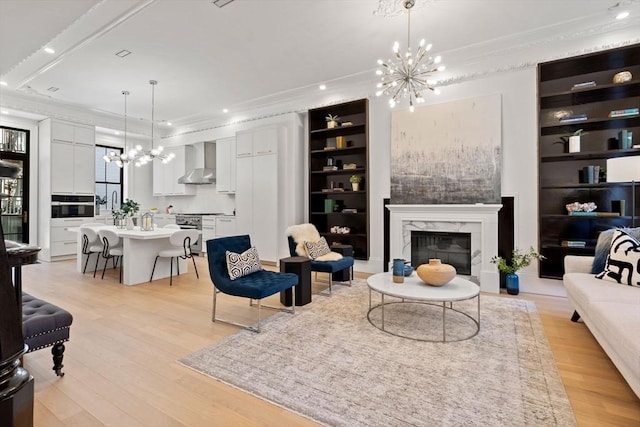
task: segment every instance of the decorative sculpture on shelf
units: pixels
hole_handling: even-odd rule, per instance
[[[591,212],[597,209],[597,205],[593,202],[581,203],[577,202],[573,202],[573,203],[566,204],[567,213],[568,212]]]

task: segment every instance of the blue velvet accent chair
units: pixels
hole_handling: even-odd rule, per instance
[[[349,276],[349,286],[351,286],[351,282],[353,275],[354,258],[349,256],[343,256],[342,259],[334,261],[323,261],[311,260],[311,271],[316,273],[316,279],[317,277],[317,272],[329,273],[329,294],[331,292],[333,281],[332,277],[334,273],[347,269],[350,269]],[[288,236],[289,247],[291,256],[300,256],[296,251],[297,244],[292,236]]]
[[[287,312],[291,314],[295,313],[295,303],[290,310],[262,305],[261,300],[272,295],[291,288],[295,302],[295,286],[299,283],[297,274],[276,272],[265,270],[261,270],[233,280],[229,277],[226,260],[226,251],[241,253],[252,247],[249,235],[233,236],[213,239],[206,241],[209,270],[214,289],[213,298],[212,321],[217,321],[243,327],[254,332],[260,332],[260,311],[261,307]],[[257,300],[258,316],[257,324],[251,326],[242,324],[216,317],[217,292],[239,297],[249,298],[251,307],[253,304],[253,299]]]

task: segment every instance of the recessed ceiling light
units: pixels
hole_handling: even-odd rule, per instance
[[[55,50],[49,47],[45,47],[47,48],[44,48],[44,50],[46,53],[53,54],[55,53]]]
[[[8,86],[8,83],[5,81],[0,81],[0,86]]]
[[[116,135],[120,135],[120,132],[116,130],[115,132],[114,130],[114,134]]]
[[[10,113],[6,110],[1,110],[0,112],[1,114],[5,114],[7,115]]]
[[[628,11],[622,11],[616,15],[616,19],[619,20],[627,18],[630,14]]]
[[[321,90],[326,90],[326,85],[322,84],[319,86],[320,91]]]
[[[59,90],[59,88],[55,87],[51,86],[53,87],[50,87],[47,89],[48,91],[55,92]]]
[[[170,122],[166,122],[167,127],[168,126],[172,126],[172,123]]]
[[[222,111],[224,112],[222,113],[227,113],[230,111],[226,108],[225,107]]]
[[[125,49],[124,49],[114,54],[117,56],[122,58],[127,56],[131,54],[131,52]]]

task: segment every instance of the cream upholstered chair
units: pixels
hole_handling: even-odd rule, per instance
[[[103,280],[109,258],[112,259],[114,268],[117,267],[119,260],[120,262],[120,284],[122,281],[122,261],[123,251],[122,242],[118,235],[114,231],[102,229],[97,232],[103,243],[103,247],[102,256],[104,260],[104,265],[102,275]]]
[[[86,255],[86,259],[83,270],[83,274],[85,273],[90,258],[92,254],[96,254],[96,265],[93,276],[95,279],[95,276],[100,256],[100,254],[103,250],[103,245],[98,233],[94,228],[84,225],[80,227],[80,231],[82,234],[82,254]]]
[[[150,279],[150,283],[153,279],[153,276],[157,262],[159,257],[170,258],[170,286],[172,286],[173,266],[173,260],[176,259],[177,273],[179,276],[179,259],[192,259],[195,272],[198,279],[199,277],[195,261],[194,256],[191,250],[191,245],[195,244],[200,237],[199,231],[194,229],[187,229],[174,232],[169,239],[172,248],[161,250],[156,257],[154,263]],[[166,227],[170,229],[174,227]]]

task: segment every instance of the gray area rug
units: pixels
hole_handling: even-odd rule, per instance
[[[181,360],[188,367],[326,425],[338,426],[574,426],[575,420],[534,303],[520,300],[488,296],[481,296],[481,326],[479,334],[466,341],[446,343],[420,342],[387,334],[372,326],[367,319],[369,292],[365,280],[355,280],[352,288],[335,286],[332,297],[314,296],[314,302],[296,310],[296,314],[277,313],[263,323],[263,333],[257,334],[243,330]],[[385,308],[385,326],[393,327],[395,332],[425,331],[414,335],[423,338],[439,338],[442,333],[442,310],[422,304],[394,304]],[[475,326],[464,316],[447,313],[447,330],[465,335]],[[474,300],[453,305],[475,317],[478,303]],[[379,322],[379,310],[374,310],[372,319]],[[373,293],[373,303],[379,302],[379,294]]]

